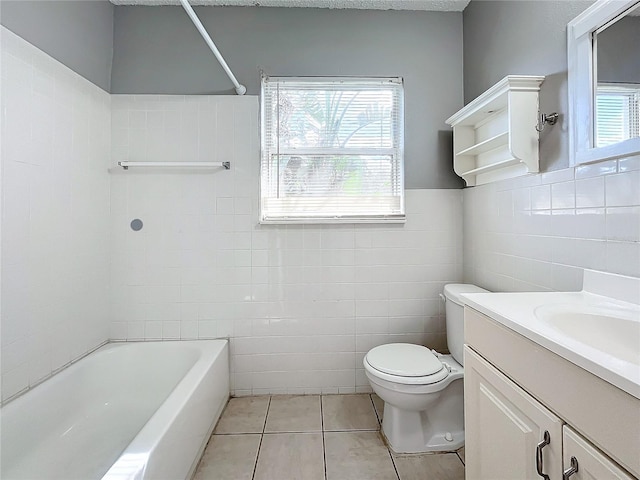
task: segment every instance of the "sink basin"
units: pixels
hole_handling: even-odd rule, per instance
[[[615,307],[591,305],[560,304],[538,306],[533,312],[536,318],[571,341],[576,341],[623,361],[640,366],[640,311]]]
[[[640,400],[640,278],[624,276],[610,273],[585,270],[583,278],[583,290],[579,292],[518,292],[462,294],[466,308],[471,308],[490,317],[495,321],[624,391]]]

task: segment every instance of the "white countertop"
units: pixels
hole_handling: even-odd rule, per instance
[[[640,305],[585,291],[579,292],[488,293],[474,293],[461,295],[465,304],[469,306],[595,375],[640,399],[640,361],[633,358],[629,361],[615,356],[615,352],[605,352],[575,339],[546,322],[540,320],[535,312],[537,308],[551,306],[574,307],[584,312],[592,308],[618,310],[624,313],[624,317],[640,322]],[[629,339],[633,348],[637,345],[638,359],[640,359],[640,336]],[[640,283],[634,283],[627,290],[635,294],[636,289],[640,292]],[[610,278],[604,282],[609,289],[611,285]],[[632,279],[632,282],[640,282],[640,279]],[[625,296],[624,300],[636,300]]]

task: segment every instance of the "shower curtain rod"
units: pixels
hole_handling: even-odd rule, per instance
[[[246,87],[238,82],[236,78],[232,72],[203,25],[191,6],[188,0],[180,0],[181,4],[195,26],[219,62],[234,85],[237,95],[244,95],[246,92]]]

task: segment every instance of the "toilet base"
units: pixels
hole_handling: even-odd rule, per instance
[[[464,446],[464,429],[463,422],[454,422],[443,429],[442,422],[436,422],[441,425],[433,425],[428,416],[428,411],[412,411],[402,410],[389,404],[385,403],[382,430],[389,446],[394,453],[403,454],[414,454],[421,453],[454,451]]]
[[[419,396],[423,399],[421,410],[410,409],[412,394],[407,394],[409,400],[404,396],[388,396],[386,391],[378,389],[378,394],[385,401],[383,417],[382,430],[391,449],[396,453],[419,453],[453,451],[464,446],[464,407],[463,378],[458,378],[450,383],[446,388],[439,392]],[[404,407],[400,408],[385,400],[390,400]]]

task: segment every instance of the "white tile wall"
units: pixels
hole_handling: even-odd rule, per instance
[[[471,188],[464,189],[464,280],[497,291],[544,290],[580,290],[582,285],[582,269],[587,268],[640,277],[640,156],[608,161]]]
[[[2,188],[2,280],[1,397],[3,401],[34,384],[108,339],[109,178],[106,172],[109,163],[110,143],[110,98],[108,94],[1,26],[1,33]]]
[[[441,349],[445,347],[443,312],[438,296],[445,283],[465,281],[500,291],[580,289],[583,267],[640,277],[640,156],[514,179],[464,190],[407,190],[408,222],[404,225],[258,226],[258,175],[257,98],[249,96],[110,96],[2,27],[2,279],[1,399],[6,400],[107,340],[185,339],[231,337],[233,394],[347,392],[370,390],[361,365],[364,354],[373,346],[392,341],[411,341]],[[118,160],[174,160],[232,161],[232,170],[120,170]],[[133,218],[143,219],[143,230],[135,233],[128,227]]]
[[[112,339],[161,339],[231,337],[233,391],[235,395],[267,393],[332,393],[370,390],[362,366],[363,355],[373,346],[392,341],[419,342],[438,349],[445,346],[443,311],[438,296],[445,283],[459,281],[462,275],[462,195],[460,190],[409,190],[406,197],[408,222],[404,225],[258,226],[258,97],[239,97],[112,96],[113,165],[120,160],[173,160],[232,161],[232,170],[190,171],[115,171],[111,178],[113,248],[112,263]],[[134,233],[128,226],[133,218],[143,219],[144,229]]]

